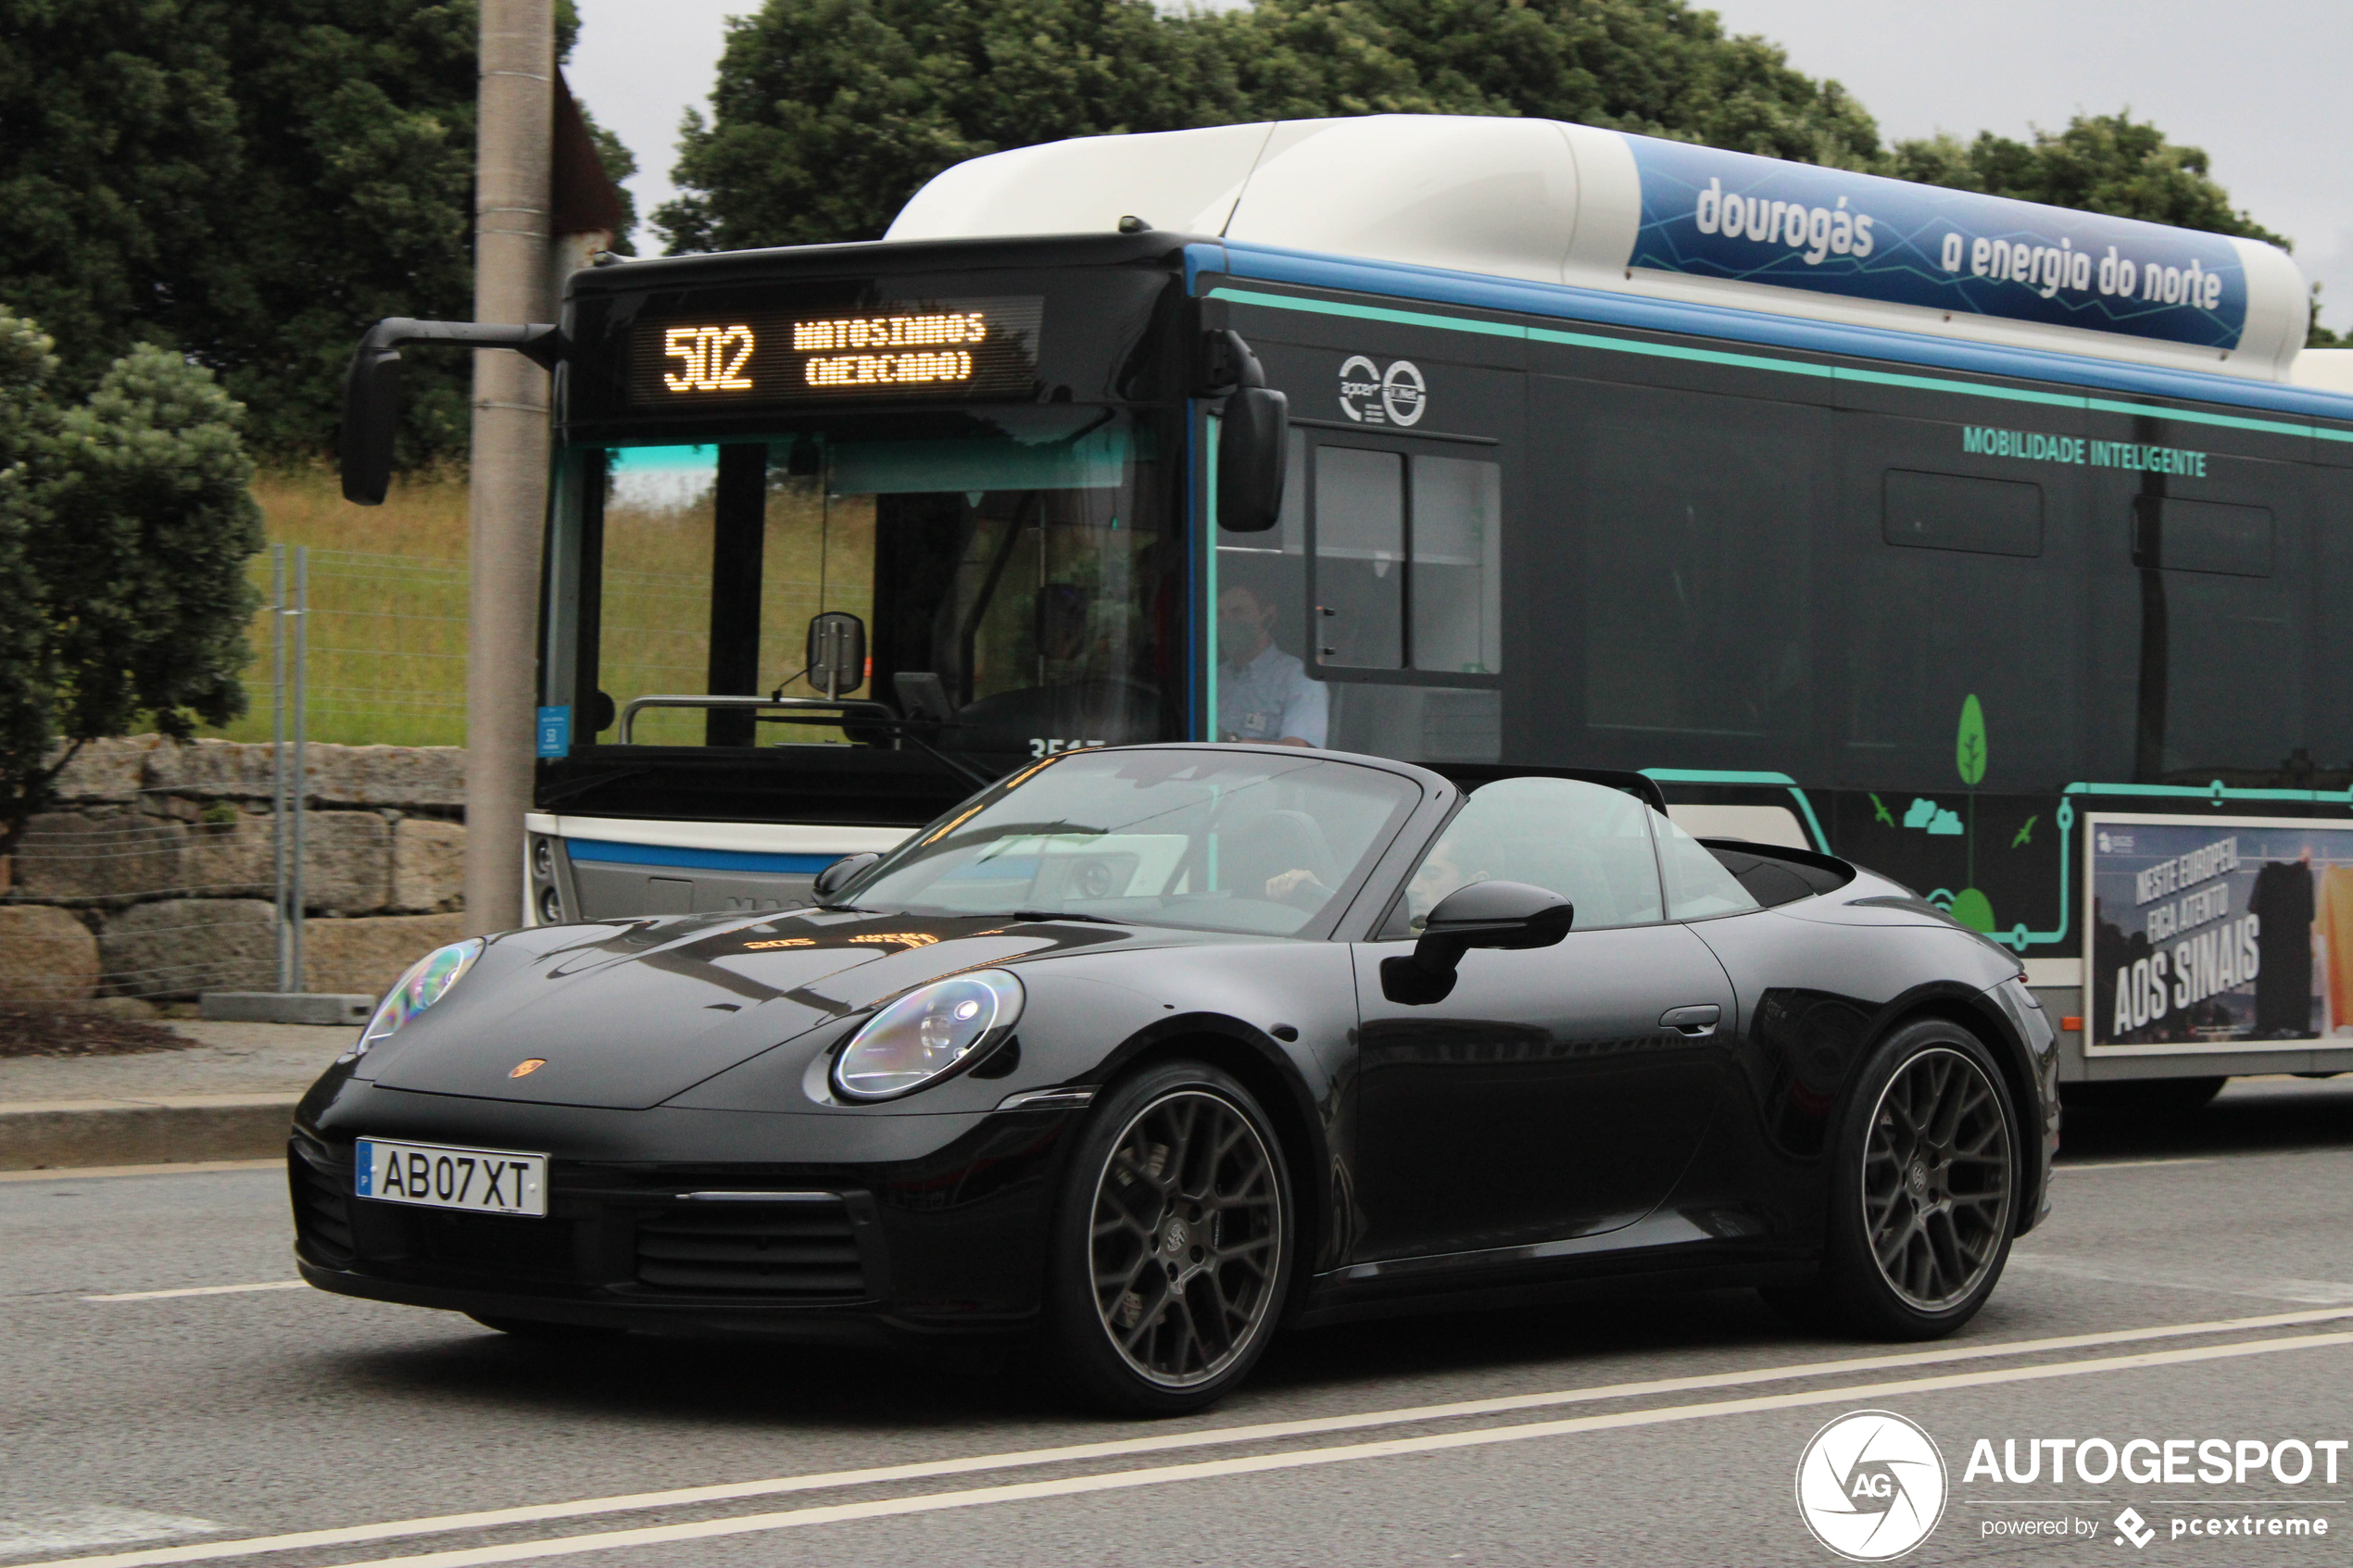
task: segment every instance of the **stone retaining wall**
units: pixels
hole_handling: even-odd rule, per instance
[[[13,857],[0,860],[0,999],[70,1001],[107,996],[183,1000],[205,989],[274,989],[271,746],[205,740],[183,746],[152,734],[87,746],[61,776],[56,809],[32,819]],[[309,745],[306,749],[306,989],[379,993],[419,954],[463,934],[463,752],[459,748]]]

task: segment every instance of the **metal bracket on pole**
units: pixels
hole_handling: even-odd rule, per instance
[[[287,584],[284,544],[271,545],[272,590],[270,607],[272,664],[271,834],[274,986],[281,994],[295,989],[291,965],[291,941],[287,897],[286,719],[287,653],[285,633]]]
[[[293,794],[291,875],[291,935],[288,967],[292,992],[306,989],[304,946],[306,909],[305,871],[308,798],[307,757],[308,546],[296,546],[293,591],[294,642],[292,707],[293,749]]]

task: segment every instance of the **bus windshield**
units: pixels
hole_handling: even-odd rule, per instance
[[[707,444],[601,444],[568,453],[580,517],[581,690],[593,690],[600,744],[667,747],[900,744],[895,716],[921,719],[924,744],[997,763],[1066,748],[1169,737],[1177,691],[1159,610],[1176,586],[1158,432],[1149,419],[1105,408],[1044,407],[844,415]],[[866,657],[849,670],[811,665],[811,621],[853,617]],[[709,696],[857,699],[848,715],[692,702]]]

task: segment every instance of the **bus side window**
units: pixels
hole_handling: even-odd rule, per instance
[[[1855,516],[1844,644],[1846,700],[1841,716],[1846,763],[1853,774],[1922,791],[1947,786],[1956,776],[1956,746],[1965,705],[1973,701],[1990,737],[1985,788],[2010,788],[2067,773],[2077,758],[2080,734],[2076,614],[2080,493],[2059,475],[2049,494],[2040,482],[1897,466],[1878,470],[1875,484],[1856,487],[1857,512],[1875,498],[1877,517]],[[1919,438],[1909,427],[1868,429],[1880,447]],[[1898,447],[1909,462],[1930,460],[1918,445]]]
[[[1500,621],[1501,468],[1495,461],[1416,454],[1411,459],[1411,662],[1416,670],[1492,674],[1502,669]]]
[[[1493,673],[1501,670],[1500,600],[1501,469],[1493,460],[1325,445],[1317,449],[1315,501],[1316,663],[1327,667]]]
[[[1404,664],[1403,618],[1405,541],[1404,458],[1396,452],[1324,445],[1316,450],[1315,519],[1316,623],[1311,630],[1318,664],[1394,670]]]

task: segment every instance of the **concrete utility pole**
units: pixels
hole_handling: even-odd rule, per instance
[[[521,354],[501,350],[475,351],[472,435],[470,641],[468,707],[466,911],[470,930],[488,933],[521,923],[523,831],[533,784],[536,599],[548,456],[550,377]],[[477,168],[475,320],[494,323],[551,322],[549,234],[551,144],[556,68],[552,0],[482,0]]]

